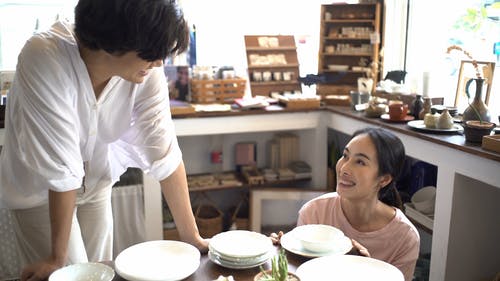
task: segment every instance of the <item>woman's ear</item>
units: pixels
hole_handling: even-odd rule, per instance
[[[393,179],[393,178],[390,174],[386,174],[379,177],[379,184],[380,188],[383,188],[387,186]]]

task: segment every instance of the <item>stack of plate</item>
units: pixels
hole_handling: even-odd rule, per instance
[[[244,230],[236,230],[232,231],[229,231],[218,234],[211,238],[209,245],[209,251],[208,256],[211,261],[221,266],[233,269],[243,269],[256,267],[266,262],[273,255],[273,247],[270,238],[258,233]]]

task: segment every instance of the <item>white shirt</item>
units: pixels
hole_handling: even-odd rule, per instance
[[[35,35],[27,42],[19,56],[16,74],[9,94],[6,115],[5,140],[0,159],[0,206],[14,209],[35,207],[47,202],[48,190],[67,191],[80,188],[85,174],[85,188],[103,188],[112,185],[128,167],[137,167],[153,175],[159,181],[170,175],[180,164],[182,157],[176,138],[169,107],[167,83],[162,68],[154,68],[142,84],[135,84],[118,77],[112,77],[100,96],[96,99],[86,67],[80,56],[73,32],[73,26],[59,21],[49,31]]]

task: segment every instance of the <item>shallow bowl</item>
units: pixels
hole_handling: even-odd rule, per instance
[[[428,186],[422,188],[415,192],[411,198],[411,201],[417,210],[425,214],[429,215],[434,213],[435,201],[436,191],[436,187],[432,186]]]
[[[67,266],[59,269],[53,272],[50,276],[48,280],[51,281],[108,281],[112,280],[115,274],[113,269],[105,264],[97,263],[90,263],[80,263]]]
[[[309,225],[304,225],[297,227],[293,230],[297,238],[300,242],[303,248],[309,251],[318,253],[331,251],[336,245],[335,243],[339,241],[344,235],[342,231],[332,226],[319,224],[311,224]]]

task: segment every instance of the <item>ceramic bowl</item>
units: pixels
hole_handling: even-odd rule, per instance
[[[59,269],[53,272],[50,276],[48,280],[51,281],[111,281],[115,275],[114,270],[110,267],[104,264],[100,263],[90,263],[80,263],[67,266]]]
[[[430,215],[434,213],[435,201],[436,191],[436,187],[432,186],[428,186],[422,188],[415,192],[411,198],[411,201],[417,210],[427,215]]]
[[[332,226],[319,224],[311,224],[309,225],[304,225],[297,227],[293,230],[297,238],[300,242],[303,248],[311,252],[319,253],[331,251],[336,245],[335,244],[338,240],[344,236],[342,231]]]

